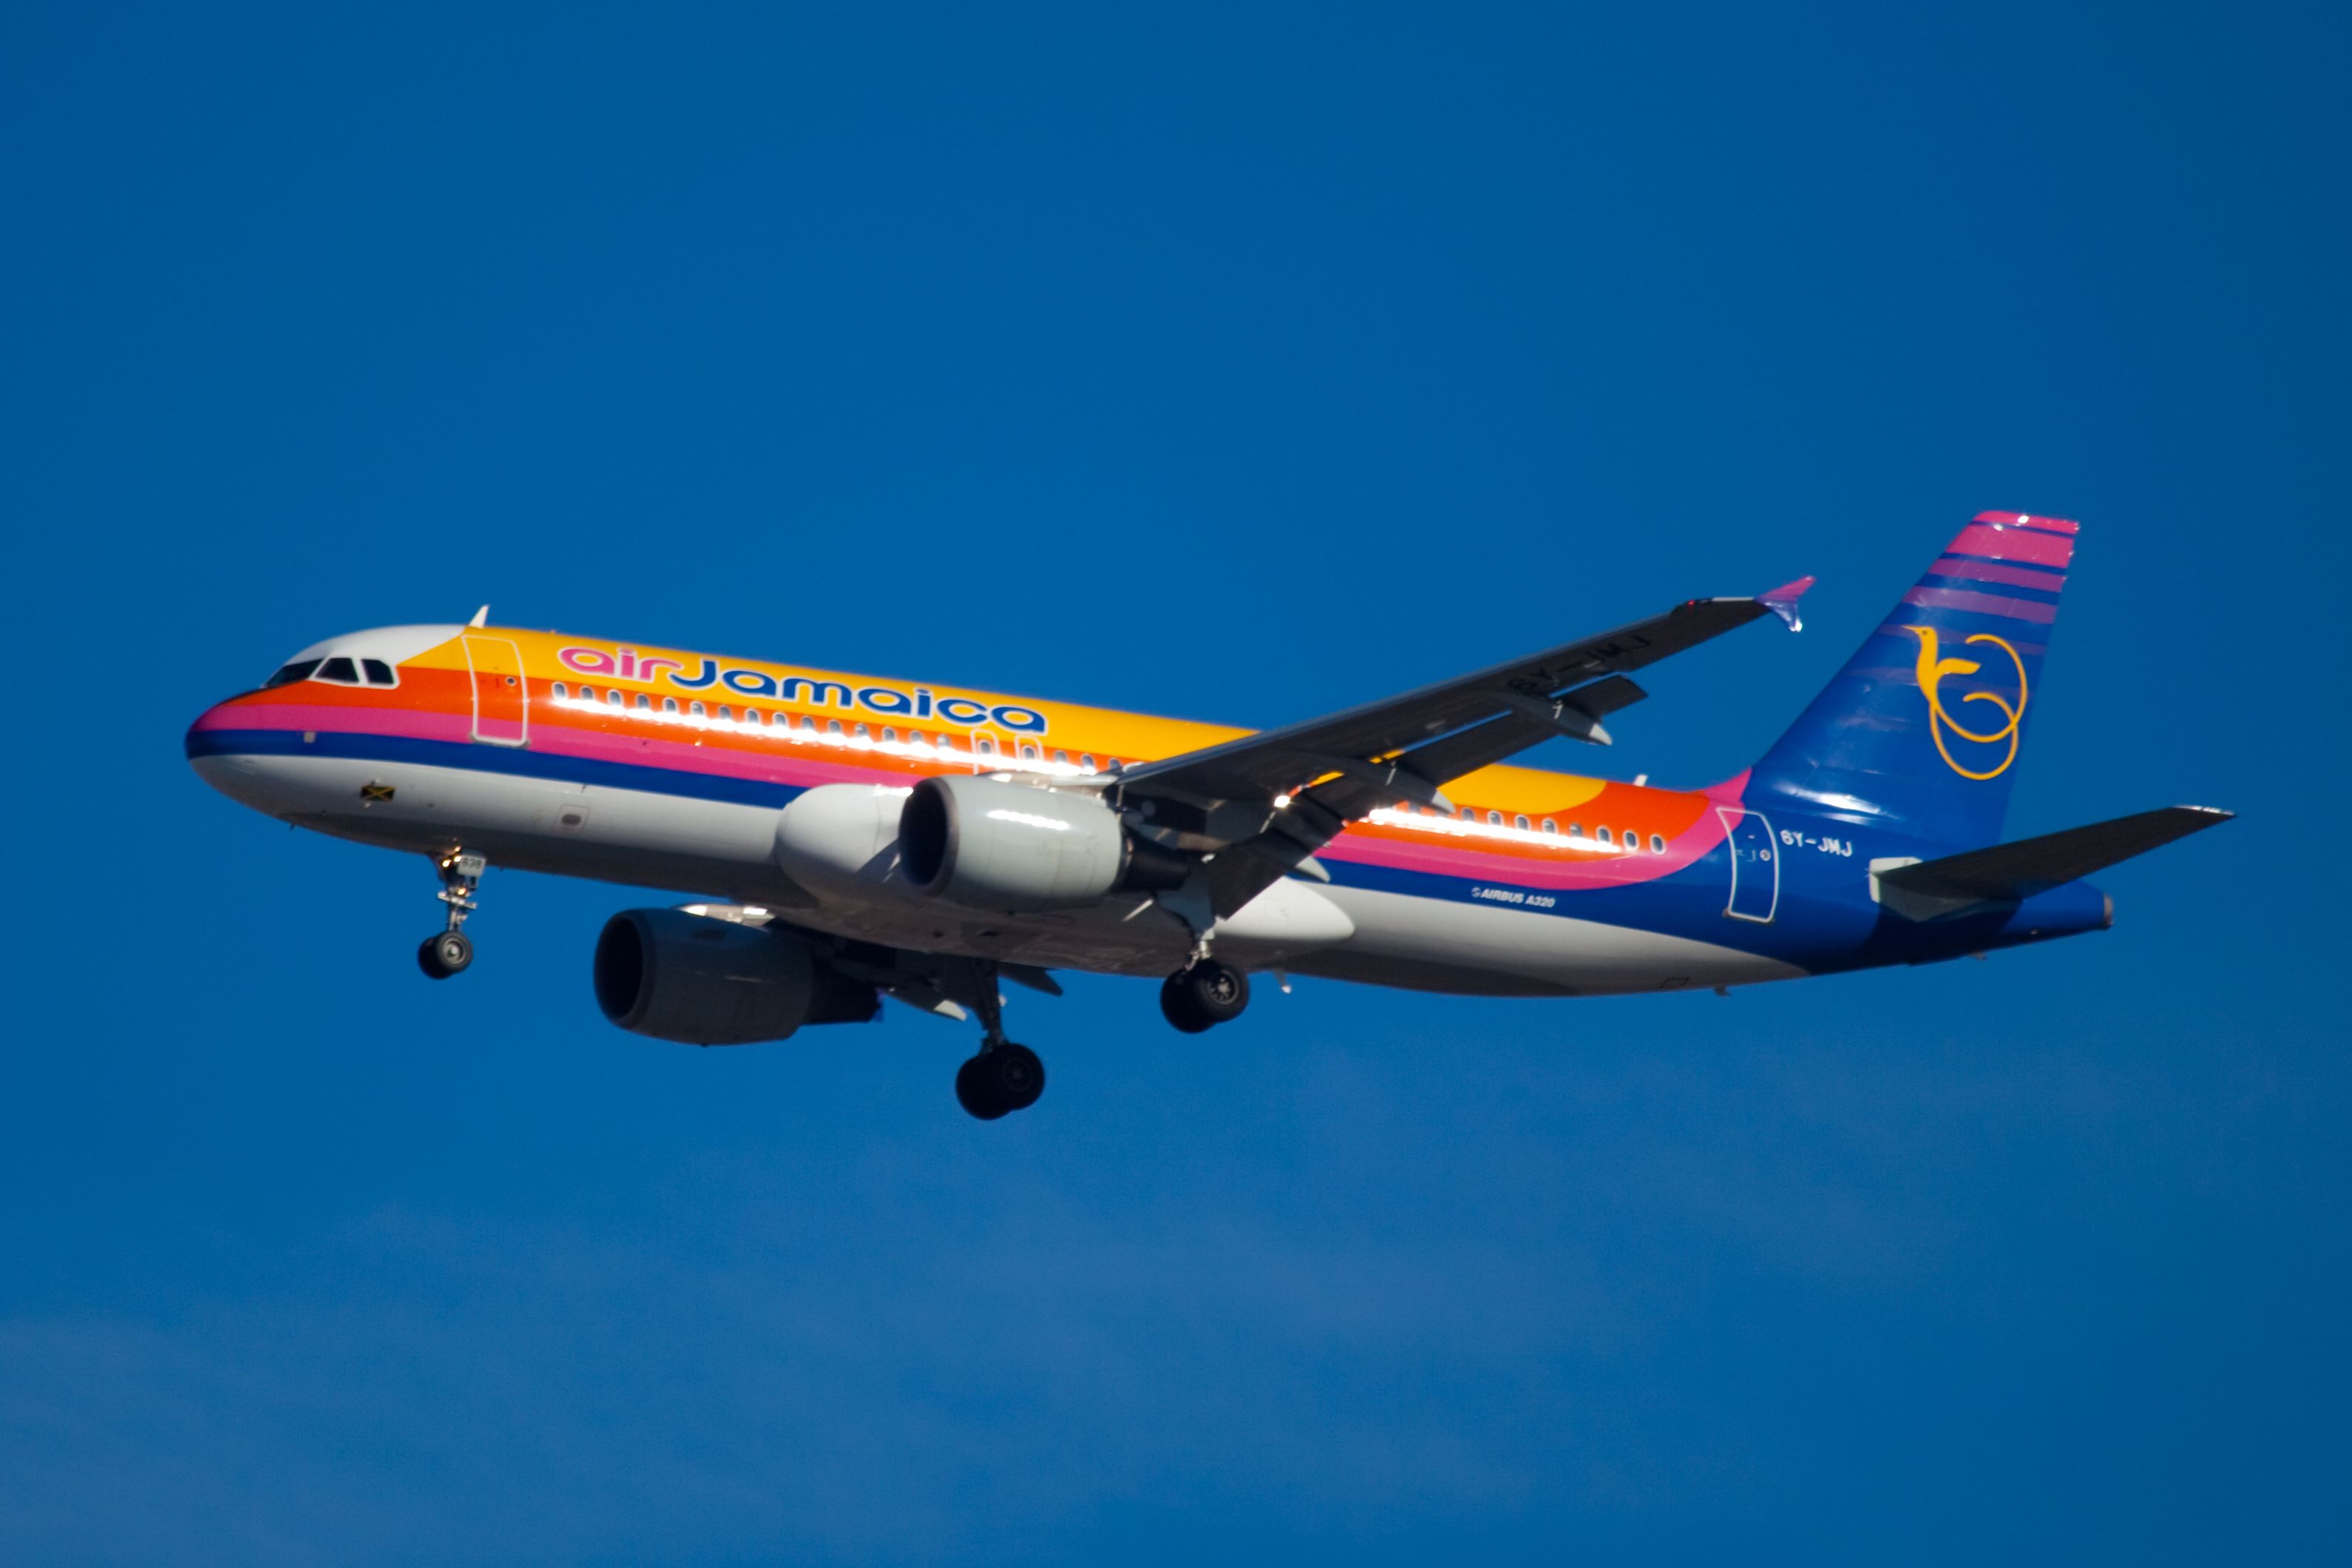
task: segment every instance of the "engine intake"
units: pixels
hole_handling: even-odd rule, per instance
[[[1188,857],[1134,835],[1100,798],[970,776],[940,774],[916,784],[901,810],[898,837],[902,866],[909,880],[923,893],[971,908],[1025,912],[1094,904],[1113,892],[1169,890],[1181,886],[1192,867]]]
[[[592,976],[598,1004],[608,1019],[625,1029],[654,1038],[700,1045],[739,1044],[785,1039],[805,1024],[866,1021],[879,1009],[875,989],[846,979],[824,966],[808,943],[795,935],[667,909],[636,909],[614,915],[599,934]]]

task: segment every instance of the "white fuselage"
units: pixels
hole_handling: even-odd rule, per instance
[[[383,847],[436,855],[460,844],[500,866],[709,895],[771,909],[789,923],[883,946],[1059,968],[1158,977],[1181,965],[1194,946],[1194,931],[1159,897],[1129,893],[1080,911],[1015,915],[961,909],[915,891],[898,866],[893,840],[901,788],[839,783],[808,790],[781,809],[446,766],[328,757],[222,755],[194,759],[206,781],[244,804],[301,827]],[[1390,986],[1464,993],[1530,996],[1636,992],[1750,983],[1803,974],[1786,963],[1712,943],[1567,915],[1292,879],[1281,880],[1213,930],[1215,951],[1232,963]]]

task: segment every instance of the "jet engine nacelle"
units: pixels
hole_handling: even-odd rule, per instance
[[[898,839],[902,871],[920,892],[969,908],[1020,912],[1086,906],[1118,891],[1155,891],[1181,887],[1192,866],[1187,857],[1134,835],[1101,798],[971,776],[945,775],[925,779],[914,788],[901,810]]]
[[[606,923],[595,948],[593,973],[596,999],[607,1019],[623,1028],[655,1038],[700,1045],[725,1045],[785,1039],[804,1024],[866,1021],[879,1009],[874,989],[845,979],[824,966],[809,944],[795,935],[668,909],[637,909],[618,913]]]

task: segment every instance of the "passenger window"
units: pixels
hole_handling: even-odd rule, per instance
[[[689,715],[694,717],[700,718],[707,716],[707,711],[703,703],[698,700],[689,703]]]
[[[1569,828],[1569,836],[1573,839],[1581,839],[1584,835],[1584,830],[1580,824],[1571,822]]]
[[[733,723],[733,716],[730,705],[720,705],[717,711],[717,718],[723,723]]]
[[[562,682],[553,682],[551,687],[551,695],[559,700],[568,699],[569,694],[567,684]]]
[[[1503,814],[1496,810],[1489,810],[1487,814],[1487,821],[1489,825],[1499,826],[1503,825],[1504,820]]]
[[[616,688],[613,688],[606,695],[606,699],[610,706],[617,710],[625,709],[626,706],[626,695]]]
[[[1055,764],[1066,765],[1069,760],[1066,752],[1061,749],[1055,749],[1052,755],[1052,759]]]
[[[361,664],[368,684],[388,686],[396,685],[396,678],[391,666],[383,661],[376,659],[362,659]]]
[[[1530,826],[1530,820],[1526,815],[1517,815],[1514,820],[1514,826],[1520,831],[1528,831]]]
[[[1024,744],[1019,748],[1019,756],[1025,760],[1035,760],[1040,755],[1039,750],[1034,745]]]
[[[818,727],[817,723],[814,716],[807,716],[803,715],[801,721],[801,728],[804,731],[813,733],[817,731]]]
[[[871,735],[868,726],[863,723],[859,723],[854,726],[854,734],[856,737],[871,740]]]
[[[836,719],[827,720],[826,728],[827,733],[835,736],[844,736],[844,729],[841,722]]]
[[[1649,841],[1650,849],[1653,853],[1665,853],[1666,844],[1663,835],[1652,834]]]
[[[1556,821],[1552,819],[1547,818],[1541,821],[1541,832],[1557,836],[1558,831]]]
[[[299,682],[308,678],[319,669],[321,660],[308,660],[290,663],[281,667],[265,684],[265,689]]]
[[[1080,766],[1090,773],[1097,770],[1095,757],[1091,754],[1081,753]]]
[[[1613,845],[1613,841],[1611,830],[1605,826],[1600,826],[1595,831],[1596,839],[1599,843],[1606,845]]]
[[[648,712],[652,710],[653,703],[649,694],[641,693],[636,695],[635,705],[639,711]]]
[[[340,656],[328,659],[320,667],[317,679],[341,684],[358,684],[360,678],[352,658]]]
[[[980,755],[992,756],[995,754],[995,747],[992,739],[982,738],[975,742],[975,752]]]

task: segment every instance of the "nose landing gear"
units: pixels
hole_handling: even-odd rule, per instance
[[[984,1032],[981,1051],[960,1066],[954,1088],[961,1106],[974,1118],[989,1122],[1033,1105],[1042,1094],[1046,1078],[1043,1062],[1032,1050],[1005,1038],[1002,1025],[1002,1001],[992,964],[983,968],[972,996]]]
[[[1168,977],[1161,988],[1160,1001],[1164,1016],[1174,1028],[1188,1033],[1199,1033],[1239,1017],[1249,1002],[1249,986],[1245,972],[1211,958],[1202,957]]]
[[[472,943],[461,931],[466,918],[477,909],[476,891],[488,864],[485,857],[458,850],[443,856],[436,864],[444,885],[437,898],[448,906],[445,931],[429,937],[418,948],[417,958],[420,968],[429,978],[445,979],[465,970],[473,959]]]

